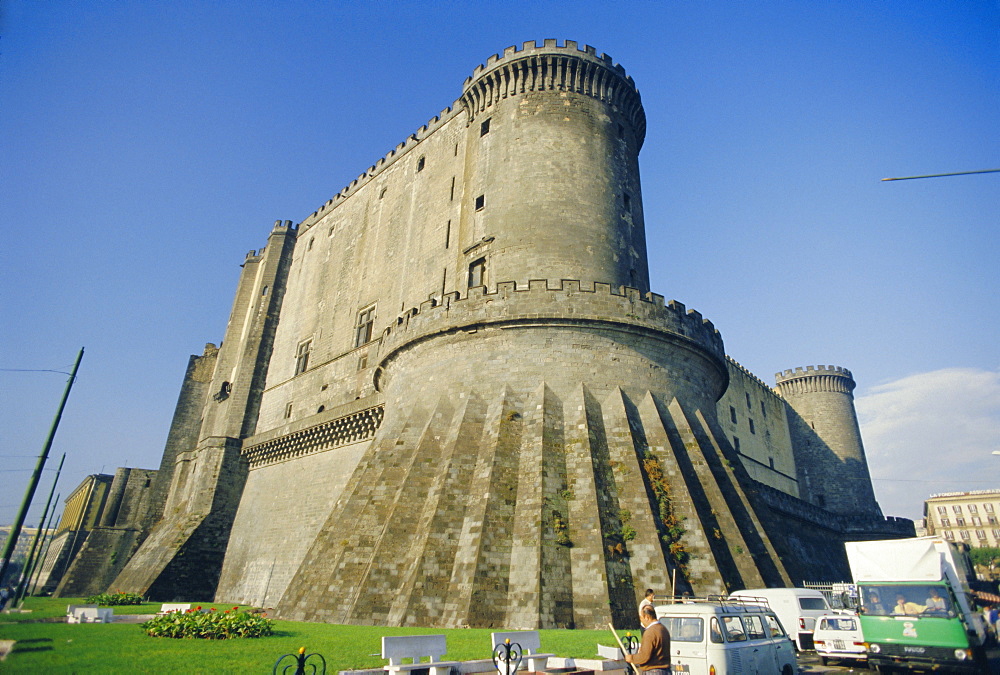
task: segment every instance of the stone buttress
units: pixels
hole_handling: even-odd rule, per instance
[[[632,625],[637,611],[636,587],[688,590],[699,595],[789,582],[744,490],[749,480],[714,420],[714,404],[727,382],[721,339],[710,323],[676,303],[664,304],[662,297],[596,283],[591,290],[567,279],[554,288],[540,280],[522,288],[504,282],[491,294],[478,287],[465,299],[452,295],[405,314],[383,334],[376,378],[386,402],[385,419],[276,609],[280,616],[301,620],[367,624],[527,628]]]
[[[296,231],[289,221],[277,221],[265,249],[258,254],[251,250],[245,261],[224,341],[219,351],[196,443],[177,453],[162,517],[112,584],[114,589],[139,593],[156,600],[210,598],[214,595],[235,512],[240,501],[247,468],[241,453],[242,439],[253,433],[276,325],[278,320],[291,253],[295,245]]]

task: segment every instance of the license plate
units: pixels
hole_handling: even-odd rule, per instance
[[[685,664],[675,664],[671,666],[672,672],[679,673],[689,673],[690,671],[689,665]]]
[[[833,643],[834,649],[841,650],[845,649],[845,644],[843,640],[834,640]]]

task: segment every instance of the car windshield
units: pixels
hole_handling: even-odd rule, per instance
[[[947,617],[954,616],[954,608],[947,588],[940,584],[916,585],[884,584],[883,585],[862,587],[862,612],[867,615],[876,616],[896,616]]]
[[[669,630],[671,641],[678,642],[702,642],[704,633],[704,619],[696,617],[663,617],[659,620]]]

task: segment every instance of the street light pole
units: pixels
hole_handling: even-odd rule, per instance
[[[4,578],[7,569],[36,489],[71,389],[84,352],[83,348],[81,347],[68,379],[64,392],[48,435],[27,488],[25,495],[9,534],[0,562],[0,581]]]

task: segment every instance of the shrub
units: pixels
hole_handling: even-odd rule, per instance
[[[106,606],[113,606],[136,605],[142,604],[143,599],[140,594],[121,592],[113,593],[102,593],[86,598],[86,604],[96,604]]]
[[[267,636],[273,634],[274,622],[261,614],[239,611],[237,607],[218,613],[214,607],[206,612],[199,607],[193,610],[173,612],[161,616],[157,616],[140,626],[149,635],[155,637],[203,639],[251,638]]]

